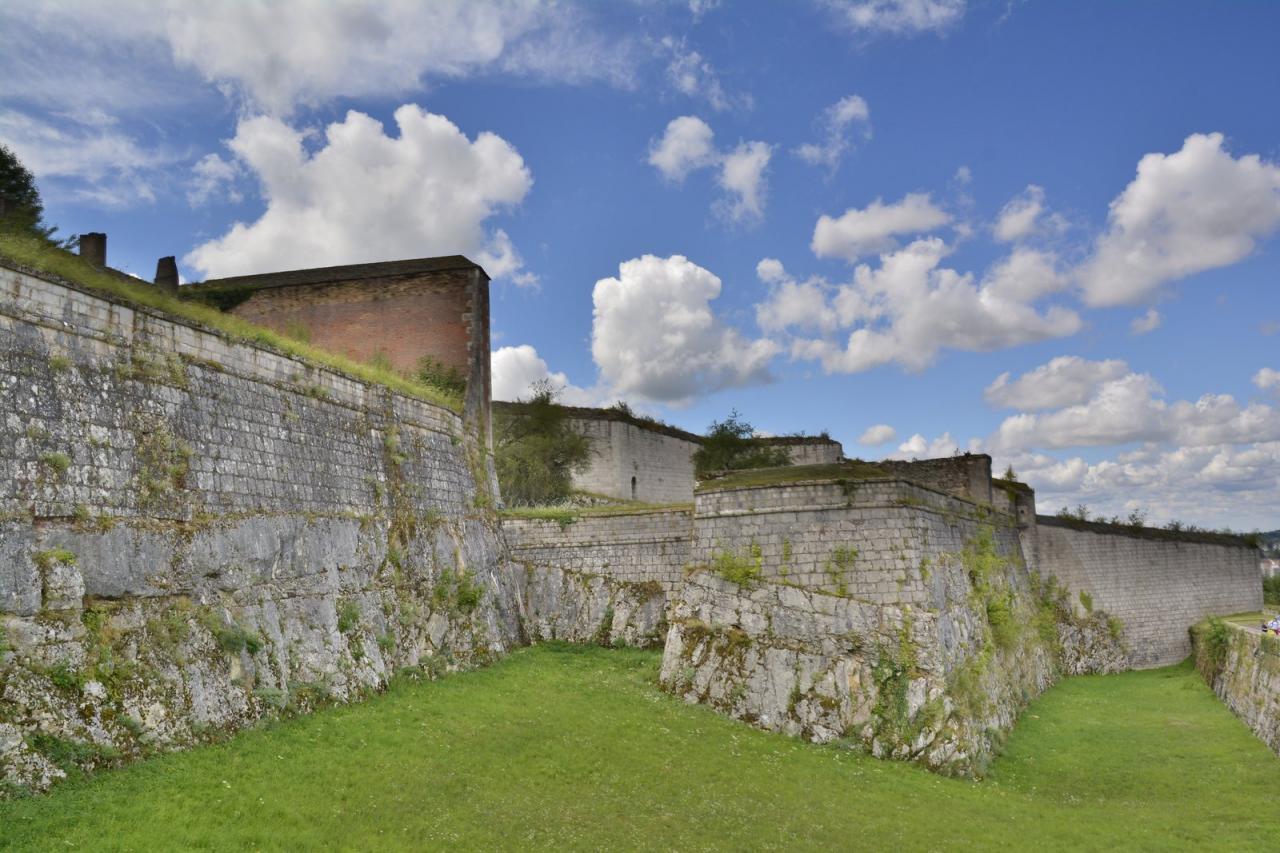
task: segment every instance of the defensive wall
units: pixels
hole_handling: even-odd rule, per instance
[[[1256,626],[1221,622],[1213,626],[1206,622],[1197,625],[1192,632],[1197,667],[1209,685],[1232,712],[1275,752],[1280,756],[1280,638],[1263,634]]]
[[[44,789],[63,774],[68,749],[86,769],[222,736],[268,716],[361,696],[406,666],[430,675],[483,663],[539,633],[541,613],[555,612],[567,639],[599,639],[603,613],[621,638],[639,636],[631,620],[659,621],[662,597],[596,576],[582,579],[549,566],[531,570],[509,560],[498,526],[480,434],[452,410],[229,335],[213,327],[7,263],[0,265],[0,685],[0,792]]]
[[[424,356],[466,381],[466,416],[488,419],[491,393],[489,313],[489,278],[481,267],[461,255],[287,271],[214,279],[180,288],[182,297],[201,300],[252,323],[306,339],[314,345],[364,362],[382,356],[397,370],[413,372]]]
[[[1258,551],[1238,537],[1212,534],[1177,532],[1037,516],[1034,550],[1028,549],[1028,559],[1043,576],[1056,578],[1067,590],[1074,607],[1084,611],[1095,607],[1118,617],[1123,624],[1130,665],[1137,669],[1178,663],[1192,653],[1188,629],[1208,616],[1257,611],[1262,607],[1262,593],[1258,575]]]

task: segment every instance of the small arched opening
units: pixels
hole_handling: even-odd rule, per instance
[[[630,480],[631,496],[632,501],[637,499],[637,479],[634,475]]]

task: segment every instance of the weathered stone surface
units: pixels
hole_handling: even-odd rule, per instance
[[[1191,631],[1197,668],[1214,691],[1234,714],[1276,753],[1280,756],[1280,638],[1265,635],[1255,629],[1223,623],[1221,639],[1215,640],[1207,624],[1198,625]]]
[[[602,576],[529,565],[524,571],[523,601],[524,629],[527,639],[533,642],[549,639],[597,643],[603,645],[620,644],[638,647],[660,646],[664,638],[666,623],[666,594],[657,583],[632,583]]]
[[[479,445],[455,413],[149,312],[131,309],[64,285],[0,267],[0,642],[0,780],[41,791],[60,775],[39,753],[54,737],[93,745],[85,764],[95,767],[139,755],[144,745],[173,749],[248,725],[265,715],[354,698],[382,686],[399,667],[424,667],[433,674],[486,662],[520,640],[520,588],[492,516]]]

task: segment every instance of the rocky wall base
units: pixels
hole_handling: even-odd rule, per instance
[[[1197,625],[1191,632],[1197,668],[1214,691],[1232,712],[1275,752],[1280,756],[1280,639],[1251,630],[1216,621]]]
[[[406,668],[429,676],[486,662],[515,643],[519,628],[493,531],[479,520],[423,518],[412,536],[395,538],[385,523],[371,519],[280,516],[178,525],[114,526],[109,530],[64,525],[0,524],[0,557],[16,566],[29,559],[36,564],[38,607],[0,615],[0,788],[6,793],[44,790],[63,776],[225,736],[265,718],[354,699],[383,687],[393,674]]]
[[[662,646],[666,632],[667,594],[657,582],[630,583],[594,574],[558,570],[542,566],[527,566],[518,570],[522,575],[522,599],[523,631],[528,642],[547,640],[652,648]]]

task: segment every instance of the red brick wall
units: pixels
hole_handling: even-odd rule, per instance
[[[482,297],[480,308],[484,315],[476,348],[471,347],[473,303],[477,289],[471,270],[451,270],[431,273],[320,284],[263,288],[232,309],[232,313],[251,322],[289,333],[298,325],[307,328],[312,344],[364,361],[384,352],[396,369],[411,371],[426,354],[459,371],[464,378],[473,376],[473,358],[481,354],[488,359],[487,299]]]

